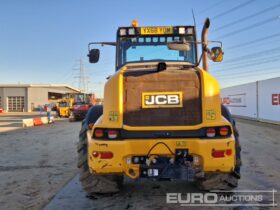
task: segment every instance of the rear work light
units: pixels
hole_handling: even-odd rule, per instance
[[[128,34],[131,35],[135,35],[135,28],[129,28],[128,30]]]
[[[206,132],[206,136],[210,138],[212,138],[216,136],[216,130],[213,128],[207,128]]]
[[[120,36],[125,36],[127,34],[126,29],[120,29],[119,34],[120,32]]]
[[[116,139],[118,136],[118,131],[116,130],[108,130],[108,138],[111,139]]]
[[[185,34],[185,27],[179,27],[179,34]]]
[[[187,28],[186,32],[189,36],[190,35],[194,34],[193,28]]]

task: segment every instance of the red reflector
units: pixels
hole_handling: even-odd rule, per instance
[[[208,128],[206,132],[207,137],[215,137],[216,133],[215,129],[213,128]]]
[[[221,136],[227,136],[229,133],[229,128],[227,127],[221,127],[219,132]]]
[[[103,137],[104,133],[102,129],[95,129],[94,133],[95,137],[99,138],[102,137]]]
[[[103,159],[112,159],[113,157],[113,153],[111,152],[100,152],[100,158]]]
[[[226,151],[226,155],[229,156],[233,155],[232,154],[232,150],[231,149],[227,149]]]
[[[93,153],[92,151],[92,155],[95,159],[96,158],[99,156],[99,152],[94,151]]]
[[[223,150],[212,150],[212,157],[216,158],[225,157],[225,151]]]
[[[108,133],[108,138],[111,139],[116,139],[118,136],[118,131],[116,130],[109,130]]]

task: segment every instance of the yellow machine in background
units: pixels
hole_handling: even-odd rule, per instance
[[[219,63],[223,58],[222,46],[209,49],[207,36],[210,20],[206,19],[202,32],[202,41],[197,41],[195,26],[138,27],[138,22],[134,20],[131,27],[120,27],[117,32],[117,42],[90,43],[89,45],[98,44],[116,46],[116,73],[107,80],[104,90],[104,107],[93,107],[82,125],[78,148],[79,159],[78,164],[81,174],[80,179],[85,190],[89,193],[107,193],[119,191],[124,175],[133,179],[141,178],[164,179],[177,179],[196,182],[201,189],[208,190],[229,190],[237,187],[240,176],[240,148],[238,140],[238,133],[231,115],[220,103],[220,90],[218,82],[208,71],[208,59]],[[99,61],[99,49],[89,49],[89,59],[92,64]],[[197,44],[202,44],[202,56],[198,57]],[[201,59],[203,66],[199,67]]]
[[[74,102],[74,94],[66,94],[61,101],[57,103],[57,109],[59,118],[60,117],[64,117],[68,118],[70,115],[70,111],[73,106]]]
[[[95,105],[96,101],[95,95],[93,94],[79,93],[72,93],[70,94],[66,94],[63,98],[57,105],[57,109],[59,117],[68,117],[71,122],[77,120],[83,120],[87,112],[91,106]]]
[[[57,108],[58,106],[58,113],[59,117],[64,117],[68,118],[70,115],[70,110],[72,107],[74,102],[72,101],[74,100],[69,99],[71,100],[67,100],[59,102],[58,103]]]

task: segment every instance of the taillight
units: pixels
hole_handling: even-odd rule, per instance
[[[213,136],[214,138],[216,134],[216,130],[213,128],[207,128],[206,132],[206,136],[212,138]]]
[[[103,159],[112,159],[113,157],[113,153],[111,152],[99,152],[100,154],[100,158]]]
[[[206,128],[205,134],[206,132],[206,137],[211,138],[222,138],[229,137],[231,133],[231,130],[229,126],[218,126],[220,127],[216,127]]]
[[[222,150],[217,150],[213,149],[212,152],[212,157],[217,158],[225,157],[225,155],[230,156],[232,155],[232,149]]]
[[[219,130],[219,134],[222,136],[227,136],[229,133],[229,127],[221,127]]]
[[[99,151],[94,151],[93,150],[92,155],[94,158],[98,158],[99,157],[101,159],[112,159],[113,157],[113,153],[108,151],[104,151],[106,152],[102,151],[97,152]]]
[[[118,136],[118,131],[116,130],[108,130],[108,138],[111,139],[116,139]]]
[[[100,128],[96,128],[94,131],[93,138],[97,138],[105,140],[110,140],[119,139],[120,137],[120,131],[116,129],[108,129]]]
[[[95,137],[98,138],[102,138],[104,136],[104,132],[103,129],[97,129],[99,128],[95,129],[94,134]]]
[[[217,158],[221,157],[225,157],[225,151],[223,150],[212,150],[212,157]]]

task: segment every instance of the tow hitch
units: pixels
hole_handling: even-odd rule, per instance
[[[194,181],[195,175],[199,172],[198,168],[193,167],[193,162],[194,158],[189,154],[187,149],[177,149],[174,156],[159,156],[155,155],[147,156],[132,156],[132,164],[140,164],[140,177],[150,178],[163,179],[178,179],[190,181]]]

